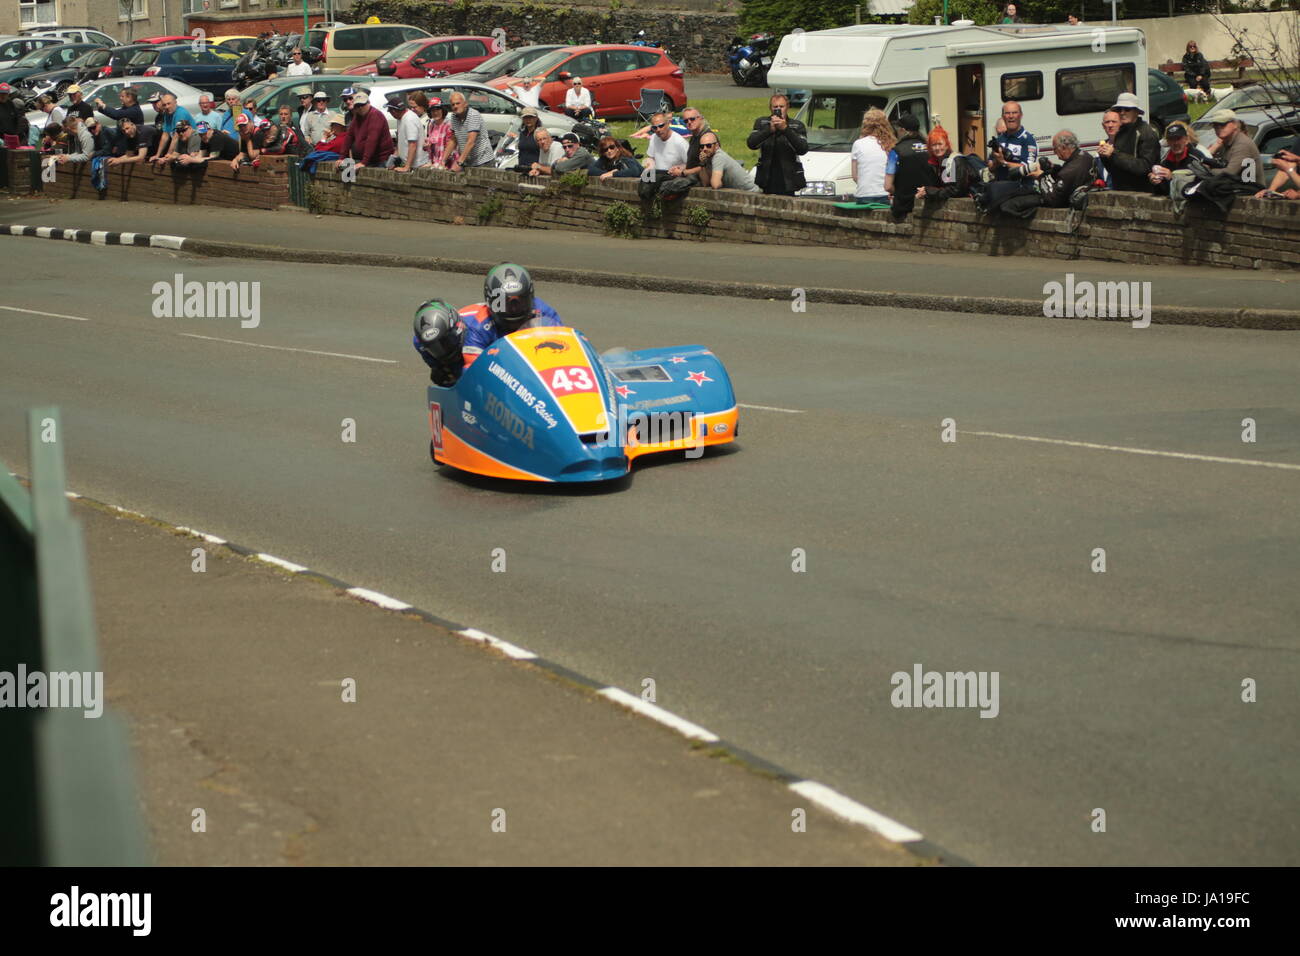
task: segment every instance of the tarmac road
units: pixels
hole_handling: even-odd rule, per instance
[[[409,314],[429,294],[473,302],[482,287],[472,277],[389,270],[363,260],[354,268],[198,259],[159,252],[10,239],[5,306],[88,318],[84,321],[0,310],[0,457],[26,471],[22,408],[49,401],[63,406],[71,489],[248,544],[485,629],[598,679],[632,689],[653,676],[660,704],[765,757],[834,786],[977,864],[1296,864],[1298,854],[1296,728],[1300,723],[1297,570],[1300,470],[1246,465],[1241,459],[1300,466],[1300,344],[1288,333],[998,318],[819,305],[795,315],[787,305],[549,285],[541,294],[600,347],[704,343],[726,362],[742,402],[787,410],[742,409],[742,439],[729,451],[639,468],[628,482],[592,489],[521,488],[454,477],[429,463],[424,368],[409,347]],[[261,321],[153,318],[151,285],[179,271],[188,279],[262,281]],[[891,707],[892,673],[925,670],[999,672],[999,712]],[[1152,457],[1109,448],[1158,449],[1200,457]],[[1258,703],[1241,702],[1243,679],[1258,680]],[[1240,441],[1244,417],[1257,420],[1258,442]],[[940,442],[940,420],[954,418],[957,442]],[[508,571],[491,573],[492,549],[505,548]],[[341,419],[356,420],[356,443],[341,441]],[[1025,441],[1041,437],[1096,443],[1098,448]],[[806,549],[807,572],[792,573],[793,549]],[[1093,573],[1094,548],[1106,549],[1107,572]],[[1106,810],[1107,832],[1092,832],[1095,808]],[[353,356],[248,347],[216,339]]]

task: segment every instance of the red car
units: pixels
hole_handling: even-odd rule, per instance
[[[192,42],[195,38],[191,35],[175,35],[171,36],[158,36],[139,39],[131,42],[135,43],[168,44],[186,42]]]
[[[587,45],[563,47],[531,63],[528,71],[530,76],[544,76],[540,98],[541,107],[563,112],[566,92],[573,77],[582,77],[584,87],[591,92],[596,115],[602,117],[635,116],[635,111],[628,103],[639,101],[641,89],[656,89],[664,92],[671,108],[680,109],[687,104],[683,71],[659,48],[628,45]],[[520,82],[522,77],[510,76],[490,81],[489,85],[502,91]]]
[[[374,61],[342,71],[346,75],[377,75],[404,79],[421,78],[440,71],[450,74],[470,70],[499,52],[495,38],[488,36],[443,36],[410,40],[389,51]]]

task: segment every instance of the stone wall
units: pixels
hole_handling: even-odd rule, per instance
[[[199,205],[217,205],[229,208],[274,209],[289,202],[287,158],[280,156],[263,157],[259,168],[244,166],[233,172],[228,163],[216,162],[193,168],[159,168],[142,164],[132,164],[111,168],[108,175],[108,200]],[[88,163],[68,163],[56,168],[54,181],[40,183],[46,197],[68,199],[82,198],[95,199],[97,195],[90,182],[90,169]]]
[[[465,6],[414,0],[359,0],[347,14],[350,22],[363,22],[372,13],[386,22],[405,23],[423,28],[435,35],[472,35],[491,36],[496,28],[504,29],[508,48],[540,43],[581,44],[626,42],[642,28],[650,39],[663,45],[674,62],[689,72],[727,72],[727,43],[739,28],[738,13],[727,10],[729,5],[738,10],[739,4],[718,0],[715,12],[623,9],[611,10],[609,4],[589,7],[477,2]]]
[[[1112,261],[1128,264],[1190,264],[1222,267],[1295,270],[1300,264],[1300,202],[1239,200],[1227,216],[1194,206],[1180,222],[1166,200],[1135,194],[1106,193],[1094,195],[1085,218],[1074,231],[1065,210],[1042,210],[1029,222],[981,217],[968,199],[924,206],[905,223],[894,223],[886,211],[844,214],[826,202],[725,191],[694,190],[682,201],[664,204],[659,219],[653,206],[638,201],[634,181],[589,182],[579,188],[522,181],[516,174],[496,170],[399,172],[358,169],[356,183],[343,184],[334,164],[322,164],[308,194],[316,212],[423,221],[604,232],[606,211],[615,203],[622,202],[643,217],[639,235],[687,240],[857,248],[867,252],[877,246],[939,254],[953,252]]]

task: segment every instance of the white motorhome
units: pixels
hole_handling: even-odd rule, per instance
[[[1042,152],[1051,153],[1051,137],[1062,128],[1074,131],[1086,148],[1100,142],[1102,115],[1123,91],[1136,94],[1144,110],[1148,109],[1147,50],[1142,30],[1116,27],[863,25],[823,31],[789,34],[782,40],[768,78],[770,88],[809,92],[797,116],[807,126],[810,149],[803,159],[808,186],[799,195],[850,198],[854,192],[849,151],[858,134],[863,113],[874,106],[885,110],[892,119],[909,112],[920,120],[923,136],[933,125],[943,125],[957,151],[984,156],[1004,101],[1015,100],[1022,104],[1024,128],[1035,134]]]

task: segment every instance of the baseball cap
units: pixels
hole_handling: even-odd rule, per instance
[[[1185,137],[1190,135],[1187,126],[1180,122],[1171,122],[1165,130],[1166,138],[1173,137]]]
[[[920,126],[919,121],[912,113],[903,113],[898,118],[896,122],[897,126],[910,132],[918,132]]]
[[[81,93],[82,91],[81,87],[77,84],[72,84],[66,88],[65,93],[70,95],[74,93]]]
[[[160,101],[162,97],[160,93],[155,92],[148,97],[147,102],[151,103],[155,103]]]
[[[271,125],[270,120],[264,117],[260,117],[256,119],[255,125],[260,128],[267,127]]]
[[[241,113],[237,118],[235,122],[237,126],[242,125],[247,125],[250,121],[248,115],[245,113]]]
[[[407,104],[405,99],[405,95],[399,92],[390,94],[386,98],[386,103],[391,110],[403,111],[407,109]]]
[[[576,134],[571,133],[565,133],[561,138],[561,142],[566,144],[569,143],[579,143],[580,141]]]
[[[345,120],[342,114],[337,112],[332,112],[326,115],[330,125],[334,125],[345,126],[346,124]]]
[[[528,116],[540,118],[540,114],[538,109],[531,107],[526,107],[521,112],[521,117]]]
[[[10,85],[11,84],[0,82],[0,93],[11,93],[13,89]]]
[[[175,127],[179,129],[183,127],[188,128],[191,126],[190,121],[182,117],[176,120]],[[91,119],[87,119],[87,123],[94,121]]]
[[[195,127],[196,132],[203,134],[207,133],[211,128],[210,124],[203,122],[199,122]]]
[[[1110,109],[1129,109],[1136,110],[1140,113],[1144,112],[1140,107],[1139,101],[1134,93],[1125,92],[1118,95],[1115,105]]]
[[[340,96],[345,98],[350,97],[355,95],[357,91],[352,87],[348,87],[341,92]]]
[[[1220,109],[1202,118],[1212,124],[1216,125],[1238,120],[1234,111],[1229,109]]]
[[[318,91],[313,94],[313,100],[321,100],[319,99],[328,100],[330,95],[323,91]]]
[[[359,92],[354,95],[353,101],[353,105],[363,105],[369,103],[369,96],[364,92]]]

